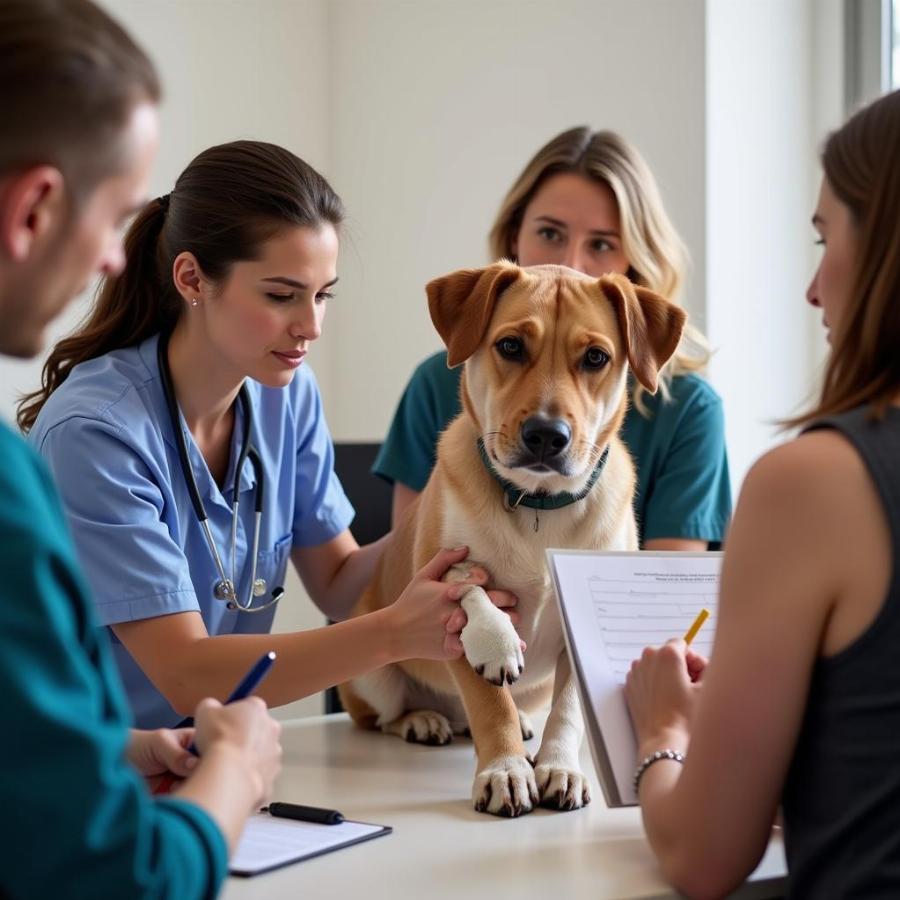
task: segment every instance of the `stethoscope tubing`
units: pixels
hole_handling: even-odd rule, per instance
[[[251,440],[253,418],[251,405],[246,385],[242,383],[238,396],[243,412],[243,423],[241,447],[234,473],[231,538],[231,578],[228,578],[208,521],[208,515],[198,489],[188,454],[187,446],[168,362],[168,346],[169,334],[160,334],[157,353],[162,388],[173,430],[180,464],[194,511],[203,532],[221,580],[214,590],[214,597],[227,601],[228,608],[250,613],[263,612],[277,603],[284,589],[276,588],[267,602],[257,606],[253,605],[256,586],[257,565],[265,490],[265,479],[262,461]],[[251,565],[251,573],[246,604],[241,604],[238,598],[235,567],[237,526],[239,510],[239,480],[244,463],[249,458],[256,477]]]

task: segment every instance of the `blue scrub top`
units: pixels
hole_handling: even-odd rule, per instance
[[[137,346],[115,351],[77,366],[43,408],[28,438],[52,468],[101,621],[105,626],[186,611],[199,611],[210,635],[269,632],[275,609],[253,615],[230,610],[212,594],[219,575],[202,529],[192,507],[160,381],[156,335]],[[268,591],[284,584],[290,548],[324,543],[347,529],[355,514],[333,470],[334,452],[312,370],[303,365],[286,388],[269,388],[247,380],[254,419],[252,437],[265,471],[265,491],[256,577],[266,579]],[[191,465],[227,575],[231,572],[232,487],[242,431],[240,403],[224,490],[219,489],[182,418]],[[139,728],[169,727],[181,719],[110,630],[115,656]],[[253,543],[255,473],[248,459],[240,472],[236,570],[239,597],[245,601],[250,579],[248,552]]]

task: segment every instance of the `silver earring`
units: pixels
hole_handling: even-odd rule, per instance
[[[200,298],[196,297],[191,300],[191,304],[193,308],[194,307],[198,306],[199,302],[199,299]]]

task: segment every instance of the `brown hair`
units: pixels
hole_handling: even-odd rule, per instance
[[[196,157],[179,177],[171,194],[153,201],[136,217],[125,237],[126,264],[120,275],[103,280],[92,312],[77,332],[57,344],[44,365],[41,389],[21,399],[17,419],[20,429],[28,432],[49,395],[62,384],[77,364],[119,348],[132,346],[161,331],[173,328],[183,306],[170,275],[176,255],[187,250],[195,256],[205,276],[215,282],[226,278],[234,262],[257,259],[262,244],[287,226],[318,227],[327,222],[338,229],[344,217],[343,203],[324,178],[291,152],[270,143],[239,141],[210,148]]]
[[[124,163],[120,135],[135,104],[144,101],[158,102],[161,92],[156,70],[147,56],[114,20],[89,0],[0,0],[0,120],[4,134],[0,146],[0,175],[48,164],[57,167],[65,177],[73,210],[103,178],[118,172]]]
[[[664,208],[657,184],[648,165],[636,149],[615,132],[595,131],[583,126],[567,130],[553,138],[534,155],[504,198],[488,239],[491,258],[514,257],[513,246],[521,226],[526,208],[542,185],[552,176],[562,173],[574,173],[609,187],[616,198],[621,224],[623,251],[630,264],[628,275],[631,280],[678,302],[687,266],[687,252]],[[702,370],[710,358],[706,338],[695,327],[687,326],[683,346],[661,374],[660,387],[664,396],[668,395],[668,381],[672,374]],[[641,400],[644,389],[635,384],[633,398],[639,410],[646,411]]]
[[[816,419],[868,404],[876,418],[882,418],[900,388],[900,200],[900,91],[893,91],[859,111],[827,139],[822,154],[823,175],[839,200],[849,208],[857,233],[856,284],[845,311],[832,333],[832,344],[819,401],[813,409],[785,423],[789,425],[805,425]]]

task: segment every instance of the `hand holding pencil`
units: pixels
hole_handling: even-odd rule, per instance
[[[657,648],[647,647],[639,659],[633,662],[625,684],[625,694],[639,743],[647,741],[651,744],[667,745],[665,737],[682,731],[686,735],[697,697],[698,683],[707,664],[706,659],[690,650],[690,645],[709,616],[709,610],[702,609],[682,638],[674,639]]]

